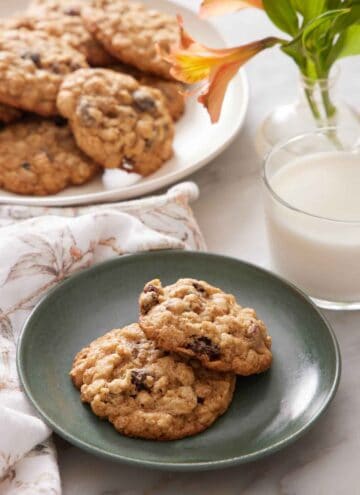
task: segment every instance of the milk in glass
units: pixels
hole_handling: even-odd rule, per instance
[[[278,272],[295,283],[311,296],[321,300],[348,302],[360,301],[360,162],[359,153],[336,151],[331,151],[304,155],[290,161],[271,174],[268,181],[273,193],[266,196],[266,209],[270,246],[275,267]]]

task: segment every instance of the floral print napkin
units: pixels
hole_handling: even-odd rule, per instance
[[[15,365],[16,343],[25,320],[34,306],[45,293],[60,281],[74,273],[104,260],[127,253],[166,248],[205,250],[205,243],[188,203],[198,197],[197,185],[189,182],[180,184],[172,188],[164,195],[122,203],[76,208],[47,208],[0,205],[0,494],[5,495],[58,495],[62,492],[55,451],[50,438],[51,431],[37,416],[21,390]]]

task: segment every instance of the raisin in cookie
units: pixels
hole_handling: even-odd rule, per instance
[[[63,116],[69,119],[76,140],[80,148],[101,165],[110,168],[122,167],[126,170],[130,170],[145,176],[157,170],[172,154],[172,143],[174,132],[174,126],[160,91],[141,85],[132,77],[106,69],[91,69],[78,71],[66,78],[60,89],[57,101],[58,109]]]
[[[148,8],[144,5],[135,1],[119,0],[92,0],[88,7],[82,8],[82,14],[86,27],[105,48],[110,53],[121,61],[133,65],[143,71],[153,73],[170,79],[170,65],[162,58],[160,51],[167,54],[173,45],[177,43],[179,38],[179,28],[175,17]]]
[[[185,104],[184,87],[181,83],[160,78],[161,77],[146,74],[126,64],[117,64],[110,67],[111,69],[121,73],[129,75],[133,77],[142,85],[149,86],[160,90],[165,99],[166,105],[173,120],[176,121],[182,116],[185,110]]]
[[[16,121],[20,119],[22,115],[22,112],[17,109],[7,105],[0,103],[0,125],[3,124],[7,124]]]
[[[232,399],[235,385],[235,378],[233,374],[222,374],[202,368],[199,363],[185,362],[178,357],[155,348],[154,343],[146,338],[137,323],[124,328],[112,330],[96,340],[77,354],[70,374],[74,384],[81,392],[81,401],[89,403],[95,415],[109,420],[117,430],[127,436],[158,440],[169,440],[178,439],[201,432],[208,427],[221,415],[226,411]]]
[[[61,0],[46,2],[34,2],[30,6],[28,12],[24,16],[13,19],[13,24],[14,28],[19,28],[24,27],[28,29],[43,32],[50,36],[59,38],[75,49],[83,53],[90,65],[99,66],[105,66],[114,63],[114,58],[109,54],[105,50],[86,29],[80,15],[82,2],[74,1],[64,2]]]
[[[70,185],[80,185],[90,180],[100,170],[97,165],[77,148],[75,141],[66,123],[58,118],[54,122],[45,120],[28,120],[7,126],[0,133],[0,187],[19,194],[36,195],[42,195],[55,194]]]
[[[233,295],[227,294],[205,282],[192,279],[180,279],[174,284],[166,287],[162,287],[160,280],[154,280],[146,284],[140,298],[140,324],[148,338],[153,339],[158,347],[168,351],[174,351],[200,360],[203,366],[220,371],[230,371],[242,375],[249,375],[262,372],[269,368],[272,359],[271,348],[271,339],[268,335],[264,323],[258,319],[254,310],[249,308],[243,308],[237,304]]]
[[[58,114],[56,107],[56,98],[60,84],[66,74],[88,66],[83,55],[58,39],[49,37],[44,33],[22,29],[17,30],[7,30],[1,31],[0,38],[0,102],[22,109],[46,116]]]

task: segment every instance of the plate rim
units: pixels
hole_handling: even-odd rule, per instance
[[[5,196],[0,188],[0,205],[43,207],[74,207],[84,205],[122,201],[137,198],[154,193],[162,188],[178,182],[191,175],[206,165],[210,163],[224,151],[227,147],[231,145],[243,127],[248,110],[250,97],[249,92],[249,84],[245,69],[241,68],[238,73],[234,78],[234,82],[242,92],[241,104],[238,109],[236,123],[231,130],[222,144],[210,154],[197,161],[189,167],[181,169],[177,171],[173,171],[163,176],[154,178],[146,183],[136,183],[133,185],[122,188],[117,188],[82,194],[74,194],[67,196],[47,195],[49,196],[26,196],[14,193],[9,196]],[[228,42],[222,33],[215,24],[207,20],[203,20],[214,30],[224,46],[229,46]],[[168,3],[176,5],[194,15],[197,13],[187,4],[179,2],[179,0],[164,0]]]
[[[249,463],[266,457],[292,444],[309,431],[325,413],[336,394],[340,381],[342,365],[340,349],[335,332],[326,317],[306,294],[294,284],[270,270],[235,257],[199,251],[173,249],[127,254],[98,263],[67,278],[55,286],[40,299],[26,319],[18,339],[16,353],[16,364],[20,382],[26,396],[41,418],[53,431],[73,445],[89,453],[110,461],[121,462],[129,465],[168,471],[201,471],[214,470]],[[155,461],[133,458],[122,455],[110,453],[103,449],[86,443],[66,431],[54,421],[42,410],[41,406],[32,394],[31,388],[27,382],[23,361],[26,333],[32,320],[50,295],[67,285],[74,283],[74,279],[81,278],[87,274],[109,265],[126,262],[130,258],[142,258],[151,257],[158,254],[174,256],[178,254],[193,256],[216,258],[220,260],[236,262],[275,279],[285,285],[308,303],[325,325],[335,353],[335,364],[333,380],[327,394],[318,410],[304,426],[281,440],[269,446],[247,454],[219,460],[192,462],[175,462]]]

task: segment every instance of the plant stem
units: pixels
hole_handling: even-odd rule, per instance
[[[331,119],[335,116],[336,112],[336,108],[335,107],[332,103],[330,97],[328,89],[327,88],[325,89],[321,89],[321,95],[324,106],[325,112],[327,118],[327,122],[330,126],[331,122]]]
[[[326,116],[326,124],[329,126],[336,124],[333,121],[333,117],[335,117],[337,111],[336,108],[331,101],[328,88],[324,88],[326,89],[321,88],[321,95],[323,103]],[[342,149],[342,145],[337,135],[336,130],[329,130],[327,134],[329,138],[337,149]]]
[[[320,121],[321,119],[321,115],[315,101],[313,100],[312,93],[308,88],[305,88],[305,92],[306,98],[308,102],[309,106],[314,117],[317,121]]]
[[[318,105],[315,100],[313,94],[315,83],[313,87],[305,87],[305,95],[311,111],[314,118],[318,127],[329,127],[335,123],[331,121],[336,114],[336,108],[331,101],[327,84],[324,88],[320,86],[319,82],[322,103],[324,112],[320,112]],[[335,130],[329,130],[326,134],[332,142],[337,149],[342,149],[342,145],[339,139]]]

